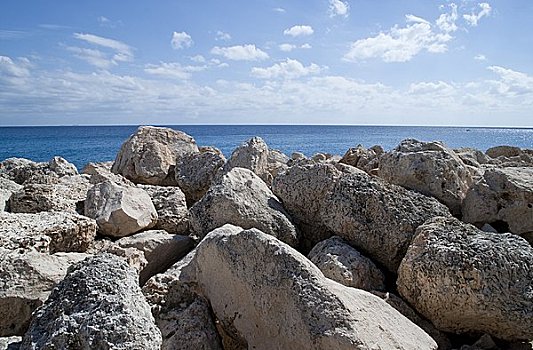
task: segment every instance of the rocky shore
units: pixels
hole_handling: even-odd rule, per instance
[[[228,159],[215,147],[197,145],[191,135],[165,128],[141,127],[122,146],[114,162],[88,164],[81,171],[60,156],[43,163],[13,157],[0,162],[0,349],[403,349],[520,350],[533,349],[533,150],[500,145],[484,152],[473,149],[451,149],[442,143],[405,140],[389,152],[379,146],[350,148],[343,156],[317,154],[309,158],[298,152],[288,156],[270,147],[258,136],[240,145]]]

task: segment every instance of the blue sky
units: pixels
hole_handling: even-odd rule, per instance
[[[529,0],[479,2],[467,0],[449,1],[405,0],[316,0],[206,1],[178,0],[139,1],[5,0],[0,3],[0,125],[111,124],[263,123],[346,124],[533,126],[533,2]]]

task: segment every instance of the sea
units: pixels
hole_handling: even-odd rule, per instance
[[[441,141],[453,148],[470,147],[484,151],[491,147],[499,145],[509,145],[533,149],[533,128],[446,127],[401,126],[277,125],[169,125],[173,129],[180,130],[194,137],[198,145],[218,147],[228,158],[237,146],[254,136],[261,136],[272,149],[277,149],[289,155],[294,152],[301,152],[308,156],[319,152],[342,155],[350,148],[360,144],[366,147],[378,144],[386,150],[390,150],[399,144],[402,139],[413,138],[423,141]],[[0,160],[12,157],[19,157],[39,161],[47,161],[57,155],[62,157],[73,163],[80,169],[89,162],[110,161],[114,159],[122,144],[139,126],[37,126],[35,127],[0,127]]]

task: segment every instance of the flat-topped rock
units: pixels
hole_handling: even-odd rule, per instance
[[[22,158],[9,158],[0,162],[0,176],[11,180],[19,184],[23,184],[33,177],[42,175],[56,177],[79,175],[75,166],[64,159],[56,156],[48,162],[36,162]]]

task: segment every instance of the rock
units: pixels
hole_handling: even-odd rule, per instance
[[[196,293],[194,287],[191,283],[183,282],[173,276],[166,274],[161,274],[151,278],[143,288],[143,292],[152,309],[152,313],[163,337],[162,350],[172,350],[179,349],[188,350],[192,349],[207,350],[213,350],[222,349],[221,343],[210,308],[208,300]]]
[[[460,350],[500,350],[500,348],[488,334],[485,334],[479,338],[474,344],[470,345],[465,345],[461,346]]]
[[[95,185],[89,189],[85,203],[85,215],[89,217],[94,218],[97,222],[99,231],[103,234],[114,237],[124,237],[155,226],[158,218],[156,210],[147,192],[139,188],[121,186],[110,181],[108,181]]]
[[[499,231],[510,232],[521,235],[533,232],[533,168],[521,167],[487,169],[482,179],[475,183],[468,192],[463,202],[463,218],[465,222],[476,224],[480,227],[488,223]]]
[[[522,151],[519,147],[509,146],[498,146],[490,148],[485,152],[487,154],[486,155],[492,158],[496,158],[503,157],[509,158],[519,156],[521,155]]]
[[[333,234],[338,235],[367,256],[386,267],[390,272],[395,273],[414,235],[416,228],[430,218],[449,215],[448,209],[436,200],[397,186],[391,185],[356,168],[341,164],[337,167],[329,164],[314,164],[316,165],[293,166],[286,172],[278,176],[273,183],[273,189],[302,230],[302,239],[312,242],[317,239],[322,240]]]
[[[454,151],[459,157],[463,162],[464,164],[478,168],[483,164],[489,164],[489,159],[484,153],[479,150],[471,148],[460,148],[458,149],[454,149]]]
[[[0,177],[4,177],[17,183],[18,184],[22,184],[31,176],[36,173],[44,173],[47,166],[47,163],[37,163],[30,160],[25,159],[21,158],[8,158],[0,163]]]
[[[333,237],[317,244],[311,251],[308,256],[309,260],[315,264],[322,272],[324,276],[342,284],[346,286],[365,290],[369,291],[374,290],[384,290],[385,286],[385,276],[371,260],[365,257],[339,237]]]
[[[252,349],[348,349],[361,348],[384,349],[436,349],[436,344],[427,334],[379,298],[362,290],[346,287],[324,277],[320,270],[302,255],[277,239],[256,229],[245,230],[231,225],[226,225],[213,231],[198,245],[195,257],[188,268],[195,270],[199,291],[208,298],[215,314],[225,332],[246,347]]]
[[[21,249],[26,250],[30,249],[45,253],[68,252],[85,252],[94,240],[97,226],[95,221],[91,219],[77,214],[56,212],[58,213],[45,212],[34,214],[22,214],[6,213],[0,212],[0,246],[6,249],[13,250]]]
[[[238,167],[250,170],[262,179],[265,183],[270,184],[272,181],[272,176],[268,170],[269,166],[268,164],[269,152],[267,144],[259,137],[254,137],[252,138],[235,149],[231,156],[223,167],[223,174],[227,173],[232,169]]]
[[[326,155],[322,153],[316,153],[310,158],[315,162],[325,162],[327,159]]]
[[[179,159],[176,166],[176,181],[178,185],[183,191],[187,199],[188,206],[191,206],[203,197],[211,185],[219,169],[224,165],[226,160],[223,154],[217,148],[202,148],[200,153],[192,153],[184,156]]]
[[[108,253],[90,257],[70,268],[66,277],[54,289],[45,303],[35,313],[29,329],[24,337],[21,349],[135,349],[160,349],[162,341],[160,332],[155,325],[149,306],[145,300],[138,285],[137,273],[120,259]]]
[[[448,206],[453,214],[457,215],[461,213],[461,204],[472,181],[472,175],[460,158],[450,149],[439,142],[421,142],[410,138],[401,142],[399,146],[381,157],[379,175],[388,182],[405,187],[436,198]]]
[[[94,241],[88,249],[87,253],[95,255],[105,253],[111,254],[121,259],[134,269],[139,273],[148,265],[148,261],[146,260],[144,252],[134,247],[121,247],[118,242],[118,240],[115,242],[105,238],[103,239],[99,239]]]
[[[22,340],[22,337],[18,336],[15,336],[11,337],[0,337],[0,350],[19,350],[20,345]]]
[[[48,163],[48,167],[51,171],[56,173],[57,174],[61,177],[66,176],[74,176],[79,174],[77,169],[74,164],[68,162],[68,161],[61,157],[57,156],[54,156]]]
[[[232,168],[228,173],[220,177],[201,200],[190,209],[190,225],[194,236],[201,239],[209,232],[216,228],[228,223],[248,228],[254,227],[276,237],[290,245],[294,246],[298,245],[298,233],[289,216],[281,204],[265,183],[255,174],[250,170],[242,168]]]
[[[285,154],[278,150],[269,150],[267,161],[267,167],[269,172],[272,176],[274,178],[280,173],[286,170],[288,167],[289,158]]]
[[[297,161],[307,159],[307,158],[303,153],[299,152],[293,152],[291,155],[290,160]]]
[[[353,166],[363,170],[368,173],[374,169],[379,168],[379,157],[373,149],[367,149],[361,145],[354,148],[350,148],[344,155],[339,162],[341,163]]]
[[[12,194],[22,189],[22,186],[13,181],[6,178],[0,177],[0,212],[5,211],[9,211],[9,199]]]
[[[148,193],[156,210],[158,217],[157,222],[154,228],[164,230],[173,234],[188,234],[189,222],[188,214],[189,215],[185,194],[177,187],[168,187],[148,185],[139,185],[139,187]]]
[[[23,335],[26,331],[30,322],[32,312],[45,301],[55,285],[64,278],[68,267],[72,264],[83,259],[88,255],[77,253],[59,253],[51,255],[30,251],[22,253],[10,251],[0,248],[0,297],[0,337],[19,335]]]
[[[26,182],[23,188],[13,194],[9,202],[10,210],[17,213],[36,213],[46,211],[70,212],[75,213],[79,210],[81,204],[86,198],[90,184],[87,178],[79,175],[73,176],[66,176],[53,180],[48,183],[30,183]]]
[[[127,179],[123,176],[119,174],[115,174],[111,172],[111,169],[113,162],[106,162],[102,163],[88,163],[81,172],[90,176],[89,181],[92,184],[96,184],[104,182],[108,180],[124,186],[135,186],[135,184]]]
[[[129,237],[121,238],[115,242],[122,248],[135,248],[143,252],[148,264],[140,271],[140,286],[144,285],[149,278],[166,270],[186,255],[194,246],[193,240],[187,236],[173,235],[161,230],[157,231],[155,230],[142,232]]]
[[[468,224],[463,223],[453,218],[434,218],[418,228],[416,236],[399,268],[397,284],[402,297],[433,323],[440,330],[456,333],[476,332],[489,334],[505,340],[524,340],[533,339],[533,249],[524,239],[511,234],[485,233]]]
[[[113,173],[120,174],[134,182],[155,185],[175,185],[175,174],[174,169],[178,158],[191,153],[198,153],[199,151],[195,141],[192,137],[182,132],[168,128],[164,128],[145,126],[141,126],[122,146],[117,156],[112,168]]]

